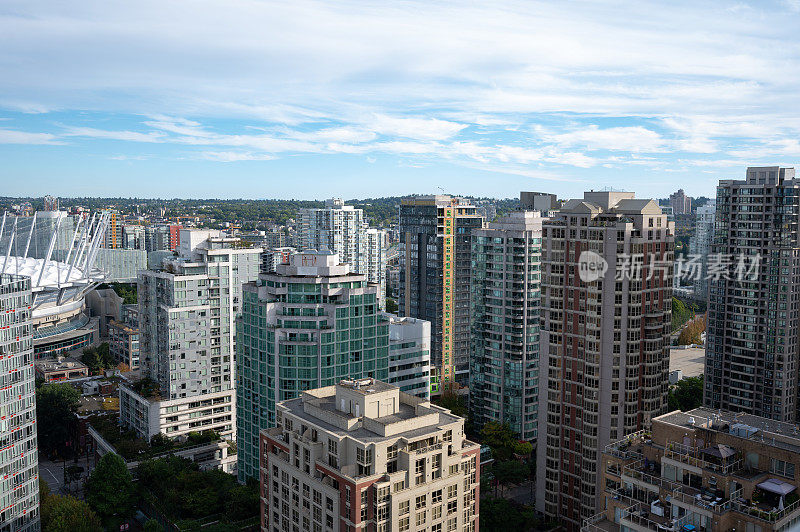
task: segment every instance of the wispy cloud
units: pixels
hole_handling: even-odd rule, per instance
[[[40,133],[20,131],[5,129],[0,129],[0,144],[19,144],[42,145],[54,145],[65,144],[60,140],[54,135],[47,133]]]

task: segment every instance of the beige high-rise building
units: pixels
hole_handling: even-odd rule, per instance
[[[665,413],[667,394],[673,264],[674,225],[652,199],[635,199],[633,192],[586,192],[583,199],[572,199],[543,223],[542,254],[542,301],[537,462],[537,509],[560,519],[568,529],[579,529],[582,519],[599,512],[600,454],[608,443],[648,426],[653,416]]]
[[[406,394],[390,384],[371,379],[363,379],[303,392],[300,397],[278,403],[278,427],[261,431],[262,532],[278,532],[292,530],[310,531],[443,532],[476,532],[478,528],[478,511],[480,468],[479,445],[465,439],[463,419],[423,399]]]

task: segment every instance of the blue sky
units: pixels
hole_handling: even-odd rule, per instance
[[[368,197],[440,192],[499,197],[516,196],[520,190],[540,190],[571,198],[590,188],[611,187],[636,191],[637,195],[663,197],[680,187],[693,195],[712,195],[718,179],[741,178],[747,165],[794,165],[800,158],[800,0],[765,2],[617,2],[609,0],[564,2],[408,2],[207,0],[81,2],[4,0],[0,12],[0,195],[274,198]]]

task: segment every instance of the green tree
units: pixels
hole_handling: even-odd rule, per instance
[[[519,441],[514,443],[513,447],[513,451],[515,455],[524,456],[529,456],[533,451],[533,445],[529,442],[523,441]]]
[[[702,405],[703,397],[703,376],[689,377],[681,379],[677,384],[671,387],[668,393],[668,405],[671,410],[680,410],[684,412],[698,407]]]
[[[75,413],[80,404],[80,393],[69,384],[54,383],[41,385],[36,391],[37,431],[39,446],[49,452],[56,452],[63,453],[66,448],[66,443],[71,437],[76,421]]]
[[[516,460],[508,460],[506,461],[496,462],[492,467],[492,471],[497,481],[503,489],[510,483],[518,484],[526,480],[530,475],[530,471],[527,465]]]
[[[672,310],[671,321],[672,331],[676,331],[690,319],[692,315],[692,311],[686,307],[686,305],[680,300],[674,297],[672,299]]]
[[[438,400],[438,405],[451,411],[455,415],[466,418],[468,415],[468,410],[466,406],[464,398],[451,390],[443,391]]]
[[[225,508],[225,513],[228,518],[233,521],[237,521],[245,519],[253,515],[254,511],[258,513],[260,505],[258,482],[253,479],[249,479],[247,485],[237,485],[232,487],[227,497]]]
[[[105,523],[116,517],[127,517],[132,512],[133,487],[131,475],[121,457],[113,453],[108,453],[102,457],[88,479],[87,486],[86,500],[102,519]]]
[[[512,458],[514,447],[517,441],[513,433],[508,425],[493,421],[485,424],[481,431],[481,442],[491,447],[493,456],[497,460],[508,460]]]
[[[100,519],[87,503],[71,496],[49,495],[41,503],[41,511],[42,531],[47,532],[102,532],[103,528]]]
[[[391,298],[387,298],[386,301],[386,312],[390,313],[395,314],[398,312],[398,306],[395,300]]]

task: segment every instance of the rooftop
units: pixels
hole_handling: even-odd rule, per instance
[[[687,412],[676,411],[657,417],[653,421],[661,422],[693,429],[700,428],[717,432],[728,433],[747,439],[765,442],[767,444],[800,452],[800,429],[795,425],[745,413],[737,413],[700,407]]]
[[[45,358],[34,361],[36,366],[39,370],[51,372],[52,371],[71,370],[83,368],[87,368],[88,366],[75,358],[67,357],[61,357],[57,358]]]
[[[432,405],[426,401],[402,392],[393,385],[373,379],[362,379],[353,381],[343,381],[337,385],[303,392],[300,398],[283,401],[280,405],[296,416],[329,432],[347,436],[363,442],[377,441],[390,437],[401,437],[410,441],[426,437],[439,431],[442,426],[458,422],[461,418],[452,414],[448,410]]]

